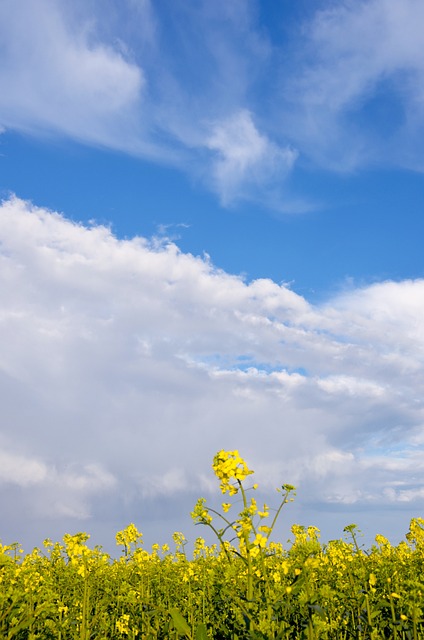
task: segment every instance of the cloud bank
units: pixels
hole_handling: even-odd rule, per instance
[[[347,291],[316,307],[285,286],[266,279],[247,282],[215,268],[207,259],[182,253],[173,243],[141,238],[118,240],[107,227],[75,225],[62,216],[12,197],[0,207],[0,389],[2,404],[0,447],[0,491],[6,535],[22,540],[21,530],[49,533],[50,524],[74,529],[102,527],[113,532],[141,512],[145,523],[155,519],[159,503],[166,504],[169,528],[183,509],[186,513],[199,493],[209,494],[214,485],[209,467],[213,454],[221,448],[239,448],[268,491],[286,481],[298,485],[302,504],[325,512],[340,511],[347,525],[346,509],[372,509],[374,519],[387,511],[417,515],[423,496],[423,381],[424,333],[421,320],[424,309],[424,281],[385,282]]]

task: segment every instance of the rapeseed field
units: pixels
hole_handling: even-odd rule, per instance
[[[216,537],[216,543],[208,546],[202,537],[197,538],[191,558],[187,557],[185,536],[178,532],[174,534],[172,545],[153,545],[151,552],[143,549],[142,536],[133,523],[115,536],[122,553],[119,559],[113,559],[99,547],[88,548],[88,533],[65,535],[61,543],[45,540],[43,548],[25,554],[18,544],[0,547],[0,637],[9,640],[102,640],[111,639],[146,640],[187,638],[191,640],[297,639],[348,640],[384,639],[407,640],[424,639],[424,519],[412,519],[405,541],[393,547],[383,535],[377,535],[372,549],[364,552],[358,545],[355,524],[345,527],[347,538],[321,544],[317,528],[292,525],[293,542],[287,547],[270,539],[283,506],[294,498],[295,490],[290,484],[280,487],[278,506],[258,505],[254,497],[257,485],[250,481],[253,472],[236,451],[219,451],[212,462],[225,501],[220,511],[208,507],[205,499],[199,498],[192,512],[193,522],[211,529]]]

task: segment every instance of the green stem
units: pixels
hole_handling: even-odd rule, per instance
[[[246,550],[247,558],[247,598],[249,606],[253,599],[253,583],[252,560],[250,550],[250,546],[249,533],[245,533],[243,534]],[[237,480],[241,491],[243,502],[244,510],[248,509],[246,494],[243,486],[240,480]],[[252,525],[253,528],[253,522]]]
[[[280,505],[276,512],[270,527],[269,536],[269,538],[271,534],[278,518],[281,511],[283,507],[287,502],[288,496],[290,495],[291,491],[292,490],[286,490],[286,492]]]
[[[85,571],[84,580],[83,602],[82,613],[81,640],[87,640],[89,636],[88,631],[88,615],[89,593],[89,589],[87,571],[87,564],[84,558]]]

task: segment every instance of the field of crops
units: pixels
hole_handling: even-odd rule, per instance
[[[192,557],[188,558],[185,551],[186,541],[182,533],[174,533],[172,547],[154,545],[150,552],[143,549],[141,533],[132,524],[115,536],[122,551],[120,560],[113,559],[99,548],[90,549],[86,533],[65,536],[62,544],[45,540],[44,547],[26,555],[18,545],[0,546],[0,637],[6,639],[106,640],[110,638],[146,640],[167,638],[212,639],[364,639],[390,638],[402,640],[424,638],[424,519],[413,519],[405,541],[394,547],[381,535],[376,535],[376,544],[366,552],[358,547],[354,524],[345,528],[346,538],[321,544],[316,527],[292,526],[293,542],[286,548],[270,539],[283,505],[293,499],[294,488],[287,484],[279,489],[279,502],[275,508],[257,504],[254,497],[257,486],[249,482],[252,472],[236,451],[221,451],[214,457],[213,468],[227,501],[219,512],[209,508],[204,499],[199,499],[192,513],[194,521],[212,529],[217,543],[208,547],[202,537],[197,539]]]

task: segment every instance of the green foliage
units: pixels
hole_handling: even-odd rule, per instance
[[[88,548],[89,534],[66,535],[62,544],[45,541],[43,550],[37,549],[26,555],[18,544],[0,547],[0,637],[9,640],[157,640],[185,638],[189,640],[374,640],[378,639],[415,640],[424,638],[424,519],[413,519],[405,541],[394,547],[381,535],[376,535],[376,544],[366,554],[357,544],[355,524],[345,527],[346,539],[334,540],[326,545],[320,544],[318,528],[292,525],[293,540],[286,548],[270,539],[282,506],[292,499],[294,487],[285,484],[279,491],[280,498],[276,508],[259,507],[249,493],[257,487],[244,485],[252,472],[236,451],[221,451],[215,456],[213,466],[223,493],[240,500],[241,512],[230,516],[237,503],[223,502],[222,512],[209,508],[203,498],[198,501],[192,514],[196,523],[209,527],[215,532],[217,543],[208,547],[202,537],[197,538],[191,560],[185,553],[186,540],[182,533],[174,533],[175,552],[166,545],[153,545],[150,552],[143,548],[141,534],[133,524],[116,534],[116,542],[122,549],[121,558],[114,560],[100,548]]]

